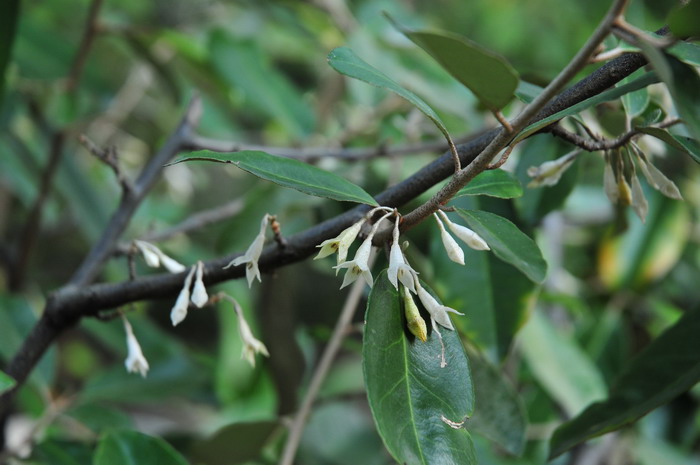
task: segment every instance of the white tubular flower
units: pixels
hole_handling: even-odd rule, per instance
[[[643,223],[645,223],[646,218],[648,211],[648,203],[645,197],[637,175],[633,171],[631,178],[631,185],[632,207]]]
[[[357,251],[353,260],[344,262],[334,267],[336,269],[347,268],[342,285],[341,284],[340,290],[356,281],[358,277],[362,276],[371,288],[373,285],[373,281],[371,273],[368,263],[371,251],[373,235],[369,235],[363,242]]]
[[[437,300],[416,282],[417,290],[417,294],[421,302],[425,308],[430,314],[433,320],[439,324],[453,331],[454,328],[448,315],[448,312],[452,312],[462,316],[464,314],[437,302]]]
[[[527,175],[534,179],[528,184],[528,187],[551,186],[556,185],[559,181],[563,173],[570,167],[579,151],[574,151],[554,160],[546,162],[537,167],[531,166],[527,171]]]
[[[175,326],[184,320],[187,314],[190,298],[190,289],[192,281],[196,268],[197,267],[193,266],[185,279],[184,284],[172,309],[170,314],[172,325]]]
[[[122,317],[126,334],[127,349],[128,351],[127,357],[125,361],[125,366],[128,372],[132,373],[136,372],[140,373],[142,377],[146,377],[147,373],[149,369],[149,365],[143,354],[140,346],[134,334],[131,326],[126,317]]]
[[[490,248],[484,239],[472,230],[462,225],[452,222],[444,212],[438,211],[447,224],[448,228],[461,240],[471,248],[475,250],[490,250]]]
[[[269,215],[265,214],[262,220],[259,233],[255,238],[247,250],[244,255],[237,257],[224,267],[225,269],[233,266],[237,266],[246,263],[246,277],[250,288],[254,279],[257,278],[260,283],[262,278],[257,264],[262,252],[265,240],[265,233],[269,219]]]
[[[145,241],[135,240],[134,243],[142,254],[147,265],[150,267],[156,268],[162,265],[169,271],[172,273],[179,273],[185,270],[186,267],[165,254],[156,246]]]
[[[464,257],[464,253],[455,240],[446,230],[443,224],[438,215],[434,213],[433,215],[437,222],[440,229],[441,237],[444,246],[449,257],[452,261],[457,263],[463,265],[465,264]]]
[[[349,248],[352,243],[356,238],[366,220],[363,219],[347,228],[336,237],[325,241],[318,245],[321,249],[314,260],[320,259],[328,256],[334,253],[338,252],[337,261],[337,265],[343,264],[346,260]]]
[[[388,272],[388,278],[392,285],[399,291],[398,284],[399,281],[408,289],[415,294],[416,290],[414,284],[415,277],[418,273],[414,270],[405,261],[401,247],[399,244],[399,232],[398,228],[399,222],[399,218],[397,217],[394,228],[392,245],[390,251],[390,256]]]
[[[206,289],[203,282],[203,270],[204,266],[202,261],[198,261],[196,267],[195,277],[195,281],[192,292],[191,299],[192,303],[199,308],[203,307],[209,299]]]
[[[255,368],[255,354],[260,353],[266,356],[270,356],[266,347],[260,340],[255,338],[248,324],[243,315],[242,311],[237,303],[234,303],[234,307],[238,318],[240,336],[244,344],[242,352],[242,358],[246,359]]]
[[[652,187],[671,199],[684,200],[677,186],[659,170],[645,157],[641,151],[637,151],[638,157],[640,161],[639,166],[641,170],[648,182]]]

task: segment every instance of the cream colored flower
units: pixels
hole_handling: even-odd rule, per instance
[[[191,302],[199,308],[203,307],[208,301],[209,299],[206,289],[203,282],[203,270],[204,266],[202,261],[198,261],[196,266],[195,279],[191,297]]]
[[[559,181],[562,175],[571,165],[580,151],[581,150],[576,150],[565,155],[555,160],[546,162],[537,167],[532,166],[527,171],[527,175],[534,179],[528,184],[528,187],[551,186],[556,185]]]
[[[183,286],[173,307],[170,314],[172,325],[175,326],[184,320],[187,314],[190,298],[190,289],[193,277],[196,270],[196,266],[193,266],[185,279]]]
[[[342,285],[341,285],[340,289],[342,289],[355,281],[358,277],[362,276],[371,288],[373,285],[373,278],[368,264],[372,246],[372,235],[370,235],[363,242],[357,251],[353,260],[346,261],[334,267],[336,269],[347,268]]]
[[[399,281],[408,289],[412,292],[416,293],[414,282],[417,273],[411,266],[406,263],[399,241],[399,232],[398,228],[399,220],[397,216],[395,223],[393,234],[393,239],[390,251],[389,267],[387,272],[389,281],[398,290],[398,285]]]
[[[446,230],[443,224],[438,215],[434,213],[433,215],[437,222],[439,227],[442,241],[447,253],[449,258],[454,262],[463,265],[465,264],[464,257],[464,253],[455,240]]]
[[[439,213],[446,223],[449,229],[461,240],[471,248],[475,250],[490,250],[490,248],[484,239],[472,230],[462,225],[452,222],[444,212],[439,211]]]
[[[269,353],[265,345],[259,340],[255,338],[247,322],[239,305],[234,300],[234,308],[237,315],[239,326],[239,334],[243,343],[242,357],[250,363],[254,368],[255,364],[255,354],[260,353],[265,356],[269,356]]]
[[[166,269],[172,273],[179,273],[185,270],[185,266],[165,254],[156,246],[145,241],[135,240],[134,243],[143,256],[147,266],[157,268],[162,264]]]
[[[448,315],[448,311],[460,315],[464,314],[437,302],[437,300],[422,287],[418,281],[416,281],[417,290],[417,294],[421,302],[425,308],[430,314],[432,318],[439,324],[453,331],[454,328]]]
[[[232,260],[229,264],[224,267],[225,269],[234,266],[238,266],[242,264],[246,264],[246,276],[249,287],[251,287],[254,279],[257,278],[260,283],[262,278],[257,264],[262,252],[265,240],[265,233],[269,220],[269,215],[265,214],[261,222],[260,231],[247,250],[244,255],[238,257]]]
[[[128,352],[125,364],[127,371],[131,373],[136,372],[140,373],[142,377],[146,377],[147,373],[149,369],[149,365],[143,354],[140,346],[134,334],[131,326],[126,317],[122,316],[126,335],[127,348]]]
[[[363,219],[342,231],[337,237],[327,240],[318,245],[321,249],[314,260],[320,259],[328,256],[334,253],[338,252],[337,261],[337,265],[343,264],[346,260],[349,248],[352,243],[356,238],[360,231],[362,226],[367,219]]]

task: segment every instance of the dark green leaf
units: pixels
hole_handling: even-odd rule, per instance
[[[700,21],[697,20],[700,18],[700,2],[696,0],[690,0],[688,3],[672,11],[667,18],[667,23],[671,31],[675,37],[680,38],[695,37],[700,36]]]
[[[698,337],[700,333],[700,308],[686,312],[678,322],[662,334],[640,353],[627,367],[614,384],[606,400],[592,405],[575,418],[559,427],[555,432],[551,442],[551,457],[556,456],[585,440],[617,429],[638,419],[650,411],[668,402],[700,381],[700,353],[697,349]]]
[[[501,56],[462,36],[447,32],[413,31],[400,25],[395,21],[389,18],[396,27],[415,43],[428,53],[456,79],[472,91],[485,106],[492,110],[498,110],[510,102],[518,85],[519,77],[514,68]]]
[[[696,139],[700,139],[700,78],[696,70],[670,55],[658,49],[652,44],[641,39],[638,44],[658,75],[668,88],[678,112],[689,131]]]
[[[373,205],[377,205],[376,201],[360,187],[341,177],[308,164],[296,160],[276,156],[260,151],[242,151],[230,153],[220,153],[205,150],[192,153],[188,156],[176,161],[175,163],[194,160],[200,160],[234,164],[235,166],[259,177],[273,182],[284,187],[292,188],[307,194],[342,201],[348,201]]]
[[[387,279],[386,272],[382,272],[375,282],[368,301],[363,349],[364,374],[369,402],[377,428],[387,448],[399,463],[410,465],[422,464],[467,465],[476,463],[471,438],[464,428],[456,429],[448,425],[443,419],[459,423],[472,414],[474,406],[472,382],[468,362],[458,334],[445,328],[441,329],[446,365],[441,367],[441,342],[434,330],[430,332],[427,342],[422,342],[408,333],[399,294]]]
[[[488,170],[483,172],[478,175],[456,194],[455,198],[467,195],[486,195],[501,198],[514,198],[522,196],[523,190],[519,181],[511,174],[503,170],[497,169],[495,170]]]
[[[694,160],[700,164],[700,144],[697,140],[683,136],[671,134],[668,130],[654,127],[637,127],[639,131],[661,140],[677,150],[678,150],[687,154]]]
[[[546,275],[547,266],[538,247],[535,242],[522,232],[510,221],[502,217],[488,212],[471,210],[456,209],[460,216],[467,222],[468,226],[483,238],[498,257],[514,266],[536,283],[542,283]]]
[[[417,108],[429,118],[443,134],[450,143],[452,143],[451,138],[444,124],[439,117],[430,106],[414,93],[404,88],[381,72],[364,61],[360,58],[350,49],[346,47],[338,47],[331,51],[328,56],[328,63],[338,72],[345,75],[368,83],[372,85],[390,90],[407,100]]]
[[[469,429],[490,439],[496,443],[511,454],[519,456],[522,452],[525,444],[527,423],[525,410],[520,398],[509,380],[494,366],[475,350],[468,350],[476,396],[476,403],[477,407],[473,416],[469,419],[468,424]]]
[[[278,426],[277,422],[269,421],[246,423],[235,423],[221,428],[210,438],[198,441],[192,445],[191,454],[197,463],[209,465],[231,465],[250,462],[260,457],[261,451],[274,431]]]
[[[16,384],[16,383],[15,379],[11,377],[2,371],[0,371],[0,394],[13,388]]]
[[[520,133],[514,139],[513,143],[520,141],[549,125],[565,117],[574,115],[588,108],[611,100],[615,100],[626,94],[646,87],[659,81],[657,76],[653,73],[649,72],[629,83],[606,91],[576,104],[528,126]]]
[[[170,465],[188,465],[188,462],[175,449],[162,439],[150,436],[134,431],[116,431],[107,434],[100,439],[93,457],[93,465],[138,465],[147,464]]]
[[[93,454],[93,445],[85,442],[78,442],[49,438],[39,443],[32,451],[32,459],[31,463],[37,463],[43,465],[82,465],[89,464]]]
[[[5,73],[12,54],[12,48],[14,41],[19,15],[20,0],[8,0],[3,6],[3,11],[0,17],[0,104],[1,106],[4,94]]]

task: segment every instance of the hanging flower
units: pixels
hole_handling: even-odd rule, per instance
[[[204,266],[202,261],[198,261],[196,266],[195,279],[191,297],[191,302],[199,308],[203,307],[208,301],[209,299],[206,289],[203,282],[203,270]]]
[[[364,217],[363,219],[342,231],[337,237],[327,240],[318,245],[321,249],[314,260],[320,259],[328,256],[334,253],[338,252],[337,261],[337,265],[343,264],[346,260],[349,248],[352,243],[356,238],[366,220]]]
[[[260,283],[262,278],[257,264],[262,252],[265,240],[265,233],[270,216],[266,213],[262,219],[259,233],[255,238],[245,253],[245,254],[234,259],[230,263],[224,267],[225,269],[234,266],[238,266],[242,264],[246,264],[246,277],[250,288],[254,279],[257,278]]]
[[[490,250],[490,248],[484,239],[472,230],[462,225],[452,222],[444,212],[438,211],[440,215],[446,223],[449,229],[461,240],[471,248],[475,250]]]
[[[409,265],[406,263],[399,241],[399,219],[397,216],[395,223],[393,234],[393,239],[390,251],[388,274],[388,278],[392,285],[398,290],[398,283],[399,281],[412,292],[416,293],[414,282],[415,277],[418,273]]]
[[[357,280],[358,277],[362,276],[371,288],[373,285],[373,278],[368,264],[370,256],[372,244],[372,235],[369,235],[363,242],[357,251],[353,260],[344,262],[334,267],[336,269],[347,268],[342,285],[341,284],[340,290]]]
[[[184,320],[187,314],[190,298],[190,289],[192,281],[196,268],[194,265],[185,278],[184,284],[172,309],[170,314],[172,325],[175,326]]]
[[[422,287],[418,281],[416,281],[417,290],[417,294],[421,302],[425,308],[430,314],[432,318],[439,324],[453,331],[454,328],[448,315],[448,311],[462,316],[463,314],[451,308],[441,304],[429,293]]]
[[[575,150],[555,160],[549,161],[546,162],[537,167],[531,166],[527,171],[527,175],[534,179],[528,184],[528,187],[551,186],[556,185],[559,181],[562,175],[573,163],[580,150]]]
[[[242,358],[246,360],[254,367],[255,365],[255,354],[260,353],[265,356],[269,356],[269,353],[265,345],[259,340],[255,338],[243,314],[241,307],[236,300],[229,296],[225,295],[225,297],[233,304],[234,310],[236,313],[239,325],[239,334],[243,343]]]
[[[464,257],[464,253],[455,240],[446,230],[443,224],[438,215],[434,213],[433,215],[437,222],[440,229],[441,238],[449,258],[454,262],[463,265],[465,264]]]
[[[127,348],[128,352],[125,364],[127,371],[131,373],[136,372],[140,373],[142,377],[146,377],[147,373],[149,369],[149,365],[143,354],[139,343],[134,334],[131,326],[126,317],[122,316],[126,335]]]
[[[135,240],[134,243],[143,256],[146,263],[149,267],[157,268],[162,264],[170,273],[179,273],[185,270],[185,266],[165,254],[156,246],[145,241]]]

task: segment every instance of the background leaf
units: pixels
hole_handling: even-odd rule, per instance
[[[2,105],[4,94],[6,70],[12,53],[12,48],[17,27],[17,23],[19,16],[20,4],[20,0],[8,0],[3,6],[3,13],[0,19],[0,106]]]
[[[260,422],[236,423],[225,426],[208,438],[194,443],[191,449],[191,456],[199,463],[206,465],[231,465],[245,463],[259,458],[263,448],[272,434],[278,427],[278,423],[274,421],[258,421]]]
[[[606,400],[590,406],[585,411],[556,430],[551,441],[551,457],[557,456],[577,444],[591,438],[617,429],[636,420],[653,409],[668,402],[700,381],[700,353],[697,349],[698,334],[700,334],[700,309],[685,312],[681,319],[644,349],[626,368],[612,387]]]
[[[516,267],[534,282],[541,283],[545,278],[547,266],[538,247],[535,242],[523,233],[509,220],[489,212],[472,210],[457,209],[458,214],[466,221],[468,226],[483,238],[498,257]]]
[[[414,93],[404,88],[381,72],[364,61],[360,58],[350,49],[346,47],[337,47],[329,53],[328,58],[329,65],[342,74],[368,83],[372,85],[390,90],[407,100],[417,108],[431,120],[442,133],[450,144],[454,144],[444,124],[439,117],[430,106]]]
[[[456,194],[454,198],[456,198],[467,195],[486,195],[501,198],[515,198],[523,195],[523,190],[521,184],[512,174],[500,169],[488,170],[484,171],[478,175]]]
[[[162,439],[150,436],[134,431],[118,431],[106,434],[99,442],[93,458],[93,465],[140,465],[145,463],[163,465],[187,465],[188,463],[175,449]]]
[[[513,97],[519,81],[517,72],[503,57],[460,35],[444,32],[413,31],[400,25],[390,18],[393,24],[410,39],[429,54],[456,79],[472,91],[485,106],[492,110],[497,110],[508,104]]]
[[[667,18],[667,22],[671,31],[675,37],[680,38],[695,37],[700,36],[700,24],[697,22],[700,17],[700,3],[696,0],[691,0],[687,3],[672,11]]]
[[[11,389],[16,385],[16,381],[11,377],[2,371],[0,371],[0,394]]]
[[[700,144],[697,140],[687,137],[679,135],[671,134],[668,130],[654,127],[637,127],[639,131],[652,136],[666,143],[676,149],[689,155],[694,160],[700,164]]]
[[[436,334],[431,331],[427,342],[421,342],[408,332],[399,294],[387,279],[386,272],[382,272],[376,279],[368,301],[363,349],[363,364],[368,397],[377,428],[387,448],[398,462],[409,465],[423,464],[467,465],[476,463],[471,438],[466,430],[452,428],[442,421],[441,416],[455,422],[461,422],[473,412],[474,404],[472,382],[467,358],[457,333],[446,329],[442,330],[447,366],[440,368],[441,343]]]
[[[239,168],[264,179],[271,181],[284,187],[292,188],[307,194],[342,201],[348,201],[373,205],[378,205],[374,199],[360,187],[341,177],[308,164],[288,158],[274,156],[262,151],[242,151],[230,153],[221,153],[204,150],[192,153],[184,158],[178,160],[174,163],[196,160],[210,161],[233,164]]]

